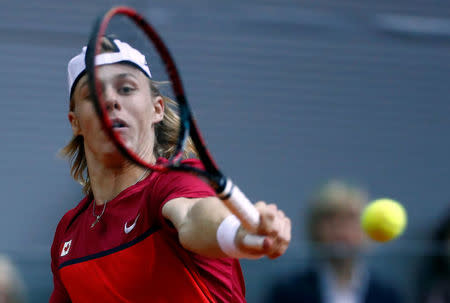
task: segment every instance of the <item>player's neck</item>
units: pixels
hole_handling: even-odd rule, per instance
[[[97,205],[102,205],[107,201],[114,199],[120,192],[142,180],[148,175],[148,171],[145,169],[128,163],[120,167],[107,167],[98,162],[88,163],[88,168],[91,187],[94,197],[94,199]]]

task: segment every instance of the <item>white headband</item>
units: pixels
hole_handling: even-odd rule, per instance
[[[151,74],[144,55],[132,47],[128,44],[117,39],[112,41],[117,47],[117,51],[104,53],[97,55],[95,59],[95,66],[124,62],[132,63],[138,67],[151,79]],[[85,66],[86,46],[84,46],[81,53],[71,59],[68,64],[68,82],[70,95],[72,94],[72,90],[79,79],[85,72]]]

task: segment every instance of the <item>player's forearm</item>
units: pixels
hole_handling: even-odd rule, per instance
[[[220,248],[217,241],[217,231],[218,227],[225,217],[227,217],[230,213],[219,199],[215,197],[201,198],[189,208],[183,221],[177,228],[179,235],[180,242],[183,246],[185,248],[198,254],[210,257],[227,257]]]
[[[236,217],[232,216],[230,212],[218,198],[214,197],[197,199],[177,198],[166,203],[162,209],[164,217],[173,223],[178,232],[180,242],[185,249],[205,256],[218,258],[223,257],[246,258],[258,258],[266,254],[269,258],[276,258],[282,255],[288,247],[291,236],[291,224],[289,218],[273,204],[267,204],[261,201],[254,205],[260,214],[260,222],[256,235],[264,237],[263,242],[254,238],[250,242],[246,240],[248,232],[244,230]]]

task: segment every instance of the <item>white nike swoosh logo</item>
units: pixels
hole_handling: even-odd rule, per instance
[[[127,222],[125,223],[124,228],[124,232],[127,234],[131,232],[133,230],[140,215],[141,214],[138,214],[132,225],[128,227],[127,224]]]

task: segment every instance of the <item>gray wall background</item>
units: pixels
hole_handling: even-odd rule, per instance
[[[57,152],[70,138],[71,133],[67,119],[68,97],[66,86],[66,63],[86,42],[91,24],[98,13],[114,4],[121,3],[134,6],[149,18],[166,40],[180,68],[188,95],[208,142],[220,165],[251,198],[277,202],[293,219],[293,243],[285,256],[275,261],[243,261],[249,302],[261,302],[274,277],[300,268],[307,263],[308,246],[305,240],[303,220],[306,198],[316,186],[330,177],[340,177],[358,182],[369,190],[372,198],[387,196],[400,200],[409,212],[408,230],[399,240],[383,245],[375,245],[368,261],[380,274],[397,285],[412,303],[419,264],[428,253],[430,231],[448,209],[450,198],[449,87],[450,69],[450,2],[442,0],[385,0],[297,1],[293,0],[165,1],[59,1],[55,0],[25,1],[1,0],[0,21],[0,48],[1,130],[0,212],[0,251],[10,254],[24,276],[31,302],[46,302],[52,287],[49,252],[54,231],[60,217],[82,197],[80,188],[70,177],[68,164],[57,157]]]

